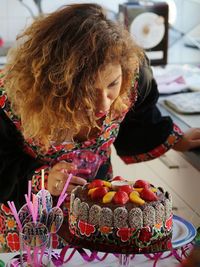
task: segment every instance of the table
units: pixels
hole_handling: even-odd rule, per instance
[[[108,253],[102,252],[91,252],[90,250],[82,248],[78,242],[76,245],[78,249],[74,249],[71,244],[67,246],[62,250],[62,254],[60,254],[60,250],[54,250],[52,254],[55,260],[55,254],[57,254],[57,258],[61,262],[67,262],[62,266],[67,266],[76,267],[85,266],[86,263],[88,267],[91,266],[102,266],[102,262],[104,267],[119,266],[134,266],[141,267],[139,266],[148,267],[152,266],[161,267],[167,266],[174,267],[178,265],[177,257],[181,259],[185,257],[185,252],[182,257],[182,252],[186,250],[188,251],[192,246],[190,246],[190,242],[192,242],[195,237],[197,232],[194,226],[189,222],[178,216],[174,215],[173,218],[173,233],[171,241],[172,242],[173,250],[162,253],[149,254],[145,255],[141,254],[131,255],[127,258],[131,261],[129,265],[123,263],[122,265],[119,264],[120,260],[117,258],[117,254]],[[4,253],[0,254],[0,259],[7,263],[16,255],[19,255],[19,253]],[[97,259],[96,255],[101,259],[103,259],[103,262]],[[93,259],[92,261],[89,261],[89,257]],[[154,265],[155,261],[158,264]],[[74,245],[75,243],[70,243]],[[156,256],[158,256],[156,260]],[[122,259],[122,257],[119,258]]]
[[[90,262],[87,263],[87,267],[92,267],[90,266],[99,267],[103,267],[101,266],[108,267],[113,267],[118,266],[118,260],[113,254],[109,254],[103,262],[102,266],[102,262],[97,261],[97,260]],[[134,259],[130,260],[138,267],[149,267],[153,266],[153,260],[151,261],[143,255],[136,255]],[[82,259],[80,255],[76,252],[70,261],[71,262],[62,266],[78,267],[81,267],[86,266],[86,262]],[[163,259],[158,261],[157,266],[158,267],[176,267],[178,266],[178,262],[174,257],[170,257],[170,258]],[[0,253],[0,259],[4,261],[6,263],[10,262],[9,261],[13,256],[19,254],[17,253]],[[169,255],[169,252],[165,252],[162,257]],[[100,257],[101,256],[105,255],[104,254],[99,252]],[[73,250],[69,248],[69,252],[68,254]],[[84,250],[87,251],[89,254],[89,250]],[[132,266],[131,262],[130,265]]]

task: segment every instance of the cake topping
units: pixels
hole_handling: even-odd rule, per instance
[[[111,191],[107,193],[106,193],[103,198],[103,203],[108,203],[112,202],[112,200],[114,196],[116,193],[115,191]]]
[[[121,204],[125,205],[129,200],[129,198],[128,194],[124,191],[117,191],[113,198],[113,202],[117,204]]]
[[[123,191],[127,193],[128,195],[133,191],[133,187],[130,185],[123,185],[119,187],[118,191]]]
[[[120,187],[125,186],[129,186],[131,189],[132,192],[133,188],[130,184],[130,182],[126,181],[122,180],[124,181],[120,180],[116,180],[118,181],[111,181],[111,185],[113,190],[118,191]]]
[[[146,187],[141,191],[140,195],[142,199],[149,201],[154,201],[158,200],[158,199],[155,193],[150,190],[150,189]]]
[[[124,181],[126,180],[122,177],[120,176],[116,176],[111,180],[114,181],[121,181],[119,180]]]
[[[154,187],[148,182],[143,180],[139,180],[132,182],[126,180],[120,176],[116,176],[111,182],[105,181],[98,179],[93,180],[92,182],[87,185],[88,190],[88,194],[93,200],[95,199],[103,203],[113,203],[121,205],[125,205],[128,202],[132,202],[139,205],[144,205],[146,201],[150,202],[158,200],[158,196],[159,192],[157,193],[158,189]]]
[[[137,180],[134,185],[134,187],[138,188],[142,188],[149,187],[150,186],[149,182],[148,182],[144,180]]]
[[[102,199],[106,193],[110,190],[106,187],[105,187],[101,186],[103,187],[98,187],[94,190],[90,193],[92,194],[90,194],[92,199]]]
[[[116,187],[116,189],[121,186],[123,185],[127,185],[131,184],[127,181],[123,180],[113,180],[115,181],[112,180],[111,182],[112,188]]]
[[[138,192],[136,191],[134,191],[130,193],[129,197],[131,201],[137,204],[142,205],[146,202],[140,197]]]
[[[92,189],[97,187],[101,187],[104,186],[104,181],[99,179],[96,179],[94,180],[90,183],[88,185],[88,189]]]

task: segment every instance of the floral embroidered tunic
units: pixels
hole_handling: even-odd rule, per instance
[[[12,200],[18,208],[24,204],[24,194],[27,193],[28,184],[28,180],[32,180],[32,189],[34,193],[38,192],[41,188],[41,170],[45,168],[45,178],[48,179],[48,172],[53,165],[62,160],[69,161],[72,151],[87,149],[100,155],[103,160],[96,177],[107,180],[112,177],[112,168],[110,160],[111,152],[111,145],[114,144],[117,152],[124,162],[128,164],[149,160],[160,156],[173,146],[182,137],[182,132],[172,121],[169,117],[162,117],[156,106],[156,102],[158,97],[157,85],[152,76],[151,69],[147,66],[140,69],[139,78],[135,80],[133,90],[137,93],[137,97],[131,97],[132,104],[127,112],[119,118],[112,120],[107,116],[105,116],[100,133],[94,138],[81,142],[65,142],[55,146],[53,142],[48,151],[44,153],[40,145],[29,139],[24,139],[21,133],[21,121],[12,111],[3,83],[3,71],[0,75],[0,251],[14,251],[19,250],[19,238],[15,220],[10,210],[7,205],[7,200]],[[58,248],[65,245],[64,241],[55,234],[53,237],[53,248]]]

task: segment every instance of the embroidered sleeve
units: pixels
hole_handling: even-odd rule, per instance
[[[183,134],[183,133],[178,126],[174,124],[173,130],[168,137],[166,141],[162,144],[153,149],[148,152],[130,156],[120,156],[123,161],[127,164],[136,163],[140,162],[145,161],[151,160],[160,156],[166,152],[170,149],[182,138]]]
[[[24,202],[24,195],[27,191],[28,184],[28,180],[32,179],[33,173],[34,175],[36,169],[40,167],[43,163],[36,157],[29,153],[24,150],[24,140],[19,129],[19,120],[10,109],[10,106],[4,86],[4,73],[0,70],[0,189],[0,202],[5,203],[9,200],[14,201],[17,208],[21,207]]]
[[[153,76],[150,66],[147,65],[141,66],[140,71],[139,79],[137,84],[138,88],[137,87],[138,95],[137,100],[129,110],[120,124],[119,132],[115,141],[114,144],[117,154],[127,163],[139,162],[149,160],[159,156],[166,152],[169,149],[181,138],[182,134],[181,130],[174,124],[171,117],[167,116],[163,116],[157,106],[157,101],[159,97],[159,93],[157,88],[157,84]]]

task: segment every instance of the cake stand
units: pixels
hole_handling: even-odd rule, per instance
[[[140,249],[132,247],[125,248],[113,245],[103,244],[99,244],[80,239],[71,234],[69,230],[67,219],[61,228],[60,235],[70,244],[69,246],[76,249],[81,255],[85,260],[85,257],[81,254],[85,254],[83,249],[89,249],[92,253],[90,259],[85,261],[92,261],[92,258],[100,260],[99,258],[95,256],[99,252],[112,253],[118,257],[119,262],[118,266],[123,267],[128,267],[131,259],[134,255],[139,254],[143,254],[147,256],[147,257],[156,261],[161,257],[163,252],[168,251],[177,258],[179,257],[176,251],[179,248],[183,247],[188,244],[192,242],[195,237],[197,233],[195,227],[191,223],[184,219],[178,216],[174,215],[173,218],[173,233],[172,237],[170,237],[157,241],[153,243],[149,246],[145,248]],[[64,262],[64,258],[66,250],[66,247],[61,252],[60,256],[62,261]],[[147,255],[152,254],[157,255],[155,258]]]

